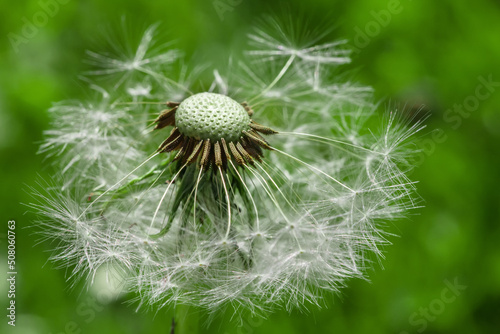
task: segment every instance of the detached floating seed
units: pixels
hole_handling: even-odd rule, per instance
[[[251,118],[253,111],[246,102],[240,103],[225,95],[205,92],[190,96],[180,103],[174,102],[166,102],[169,109],[163,110],[156,120],[155,131],[170,125],[174,127],[169,136],[159,147],[157,151],[162,153],[178,151],[174,159],[179,161],[183,164],[187,165],[197,162],[201,168],[206,169],[215,166],[226,170],[228,161],[233,159],[240,165],[253,164],[254,159],[260,162],[263,156],[262,148],[272,150],[272,148],[261,134],[268,135],[278,133],[272,129],[254,122]]]

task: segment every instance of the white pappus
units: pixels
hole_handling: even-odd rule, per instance
[[[339,291],[351,277],[364,277],[364,270],[370,265],[369,254],[382,255],[378,246],[387,243],[383,227],[386,222],[404,215],[417,206],[413,182],[406,176],[411,167],[407,160],[414,152],[410,137],[423,127],[419,121],[406,121],[395,111],[382,118],[371,98],[371,89],[351,82],[338,81],[339,67],[351,61],[343,41],[319,44],[298,42],[275,22],[271,20],[249,36],[250,50],[226,70],[214,69],[204,64],[189,65],[178,49],[154,46],[156,26],[149,27],[131,55],[112,58],[113,54],[89,53],[90,61],[97,68],[87,73],[95,81],[91,86],[103,96],[90,102],[65,102],[54,105],[51,111],[54,120],[39,151],[50,156],[60,174],[46,191],[36,191],[37,202],[30,204],[39,213],[43,238],[56,242],[52,260],[72,269],[72,276],[83,277],[92,282],[97,270],[103,266],[119,267],[127,287],[138,293],[139,304],[166,306],[178,303],[200,306],[211,313],[228,307],[262,313],[283,307],[289,310],[322,303],[325,293]],[[213,73],[213,81],[201,90],[200,73]],[[107,81],[98,87],[96,81],[103,75]]]

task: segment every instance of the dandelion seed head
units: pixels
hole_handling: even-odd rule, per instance
[[[243,135],[243,131],[249,129],[250,118],[243,106],[231,98],[221,94],[209,93],[199,93],[185,99],[179,106],[176,112],[176,125],[182,134],[199,139],[209,139],[215,142],[223,138],[227,141],[236,141]]]
[[[118,272],[124,287],[136,293],[138,305],[144,307],[165,307],[181,303],[201,307],[212,313],[245,309],[263,315],[278,308],[292,309],[323,305],[331,293],[339,293],[351,278],[364,278],[373,258],[383,256],[379,246],[387,244],[389,235],[384,229],[387,222],[404,216],[418,205],[414,184],[407,175],[413,150],[411,136],[422,129],[421,121],[410,119],[405,121],[394,112],[382,118],[371,98],[371,88],[358,85],[341,75],[337,67],[350,61],[344,42],[319,42],[325,35],[314,38],[280,26],[276,21],[269,21],[249,35],[251,51],[226,71],[199,63],[192,65],[182,60],[182,52],[167,44],[155,43],[156,26],[147,29],[135,48],[126,47],[127,53],[88,53],[95,69],[86,74],[107,79],[110,86],[91,84],[91,88],[99,93],[98,98],[56,104],[50,111],[54,120],[39,151],[52,159],[59,176],[45,192],[35,192],[36,202],[30,205],[40,214],[41,238],[55,245],[51,260],[64,268],[70,268],[70,275],[89,282],[100,281],[101,272]],[[212,84],[203,85],[204,69],[213,75]]]

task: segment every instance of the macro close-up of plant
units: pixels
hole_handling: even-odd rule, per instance
[[[379,246],[387,243],[383,226],[389,221],[406,215],[418,205],[413,182],[405,175],[412,167],[408,160],[415,150],[410,137],[423,126],[397,110],[380,114],[371,99],[371,88],[340,81],[333,71],[351,61],[344,41],[313,44],[309,39],[305,44],[294,30],[268,17],[265,26],[257,28],[249,36],[249,47],[242,59],[226,70],[212,69],[204,64],[195,64],[214,75],[212,81],[205,89],[197,82],[198,70],[187,65],[180,50],[165,48],[155,40],[156,26],[149,27],[130,54],[88,52],[88,62],[97,67],[86,74],[96,97],[88,101],[66,101],[55,104],[50,110],[54,121],[39,152],[55,157],[60,179],[50,186],[47,194],[36,192],[40,203],[31,205],[43,216],[38,225],[43,226],[43,237],[57,245],[51,259],[63,267],[69,266],[72,276],[92,282],[98,270],[110,266],[117,270],[125,288],[137,292],[139,305],[155,306],[192,305],[213,313],[222,309],[234,312],[243,309],[262,315],[277,308],[292,310],[321,304],[329,292],[338,292],[350,278],[363,277],[365,269],[380,255]],[[185,62],[179,74],[170,70],[174,62]]]
[[[0,266],[6,277],[0,284],[5,314],[0,333],[46,334],[117,333],[221,334],[390,333],[494,333],[500,324],[496,315],[500,298],[498,205],[500,122],[499,26],[500,6],[489,0],[480,0],[475,6],[456,2],[355,0],[351,3],[321,0],[276,2],[232,0],[162,2],[33,0],[5,5],[9,14],[1,24],[5,45],[0,46],[0,157],[3,178],[0,205],[4,214]]]

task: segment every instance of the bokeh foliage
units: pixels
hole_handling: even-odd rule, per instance
[[[329,35],[333,38],[347,38],[356,49],[350,69],[356,80],[374,87],[382,107],[406,106],[406,111],[424,104],[430,113],[427,133],[419,138],[423,150],[412,178],[420,181],[418,189],[426,205],[407,220],[391,223],[387,229],[400,237],[390,237],[393,245],[386,248],[386,259],[369,272],[370,282],[353,280],[341,297],[330,298],[326,308],[305,314],[278,312],[266,320],[244,318],[243,325],[229,321],[231,315],[215,320],[206,333],[417,333],[424,329],[422,308],[429,309],[424,333],[493,333],[500,325],[500,195],[500,85],[493,86],[488,98],[478,99],[478,106],[461,114],[453,112],[453,107],[473,102],[482,79],[500,82],[500,5],[497,1],[367,0],[338,1],[324,0],[275,2],[250,0],[132,1],[62,1],[54,15],[17,49],[9,41],[9,33],[22,34],[23,27],[48,1],[31,0],[15,2],[2,0],[0,63],[0,135],[2,238],[1,269],[4,276],[6,221],[15,218],[18,228],[17,333],[78,333],[74,328],[86,333],[168,333],[170,326],[171,310],[139,311],[120,300],[107,305],[93,304],[94,296],[79,285],[71,290],[63,272],[45,264],[51,245],[37,245],[31,229],[21,229],[32,225],[33,217],[22,204],[31,201],[26,187],[52,172],[41,156],[36,155],[38,143],[49,122],[47,111],[52,102],[70,98],[85,98],[87,94],[77,76],[87,67],[82,61],[86,49],[99,49],[108,30],[119,25],[122,16],[126,16],[128,26],[141,29],[156,21],[180,47],[204,62],[223,63],[231,52],[243,47],[243,36],[262,13],[281,13],[286,7],[300,25],[306,16],[311,22],[330,21],[335,28]],[[467,286],[453,301],[444,302],[442,292],[454,281]],[[2,278],[2,306],[6,303],[5,282]],[[2,333],[7,327],[4,318],[0,326]]]

